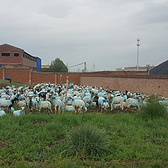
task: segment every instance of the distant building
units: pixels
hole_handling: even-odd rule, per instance
[[[151,69],[149,72],[150,75],[168,75],[168,60],[166,61]]]
[[[50,68],[50,65],[42,65],[41,68]]]
[[[34,70],[41,71],[41,59],[38,57],[33,56],[29,54],[22,49],[18,48],[8,44],[3,44],[1,45],[0,46],[0,65],[1,67],[12,68],[16,67],[21,68],[33,68]]]
[[[136,66],[134,67],[128,67],[120,68],[116,68],[116,71],[137,71],[137,67]],[[147,72],[151,69],[155,67],[153,66],[147,65],[143,67],[140,67],[139,65],[138,70],[139,71],[147,71]]]

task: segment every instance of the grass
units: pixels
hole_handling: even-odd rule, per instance
[[[17,81],[12,81],[10,84],[10,81],[6,80],[4,80],[0,79],[0,88],[8,86],[13,86],[13,85],[17,88],[20,86],[24,86],[25,84],[25,83]],[[25,85],[28,86],[33,87],[33,85],[27,84]]]
[[[147,102],[148,103],[144,106],[142,108],[140,111],[141,116],[145,119],[153,118],[166,117],[167,117],[167,111],[166,106],[163,105],[159,103],[159,101],[158,97],[154,96],[151,96]]]
[[[69,155],[76,155],[82,158],[88,158],[86,157],[97,158],[97,157],[99,158],[103,155],[107,154],[110,150],[109,149],[109,138],[105,130],[95,127],[94,127],[91,125],[85,125],[76,129],[76,128],[70,131],[66,136],[66,141],[67,151]]]
[[[168,167],[168,128],[167,119],[161,117],[157,118],[149,118],[148,120],[144,120],[138,113],[132,114],[121,113],[113,114],[88,113],[81,115],[76,115],[70,112],[66,112],[62,115],[59,115],[40,113],[27,114],[19,117],[15,117],[11,114],[7,114],[6,116],[0,117],[0,167],[46,167],[63,167],[61,168],[70,167],[120,167]],[[105,130],[102,135],[107,135],[108,146],[109,150],[105,155],[86,155],[81,156],[76,154],[70,156],[67,150],[67,135],[69,135],[75,131],[82,133],[86,131],[87,136],[89,136],[89,131],[91,127],[95,135],[100,135],[102,130]],[[81,131],[80,128],[90,128],[89,129],[84,129],[85,131]],[[95,132],[100,129],[100,132]],[[99,144],[102,145],[103,141]],[[95,137],[91,137],[92,140]]]

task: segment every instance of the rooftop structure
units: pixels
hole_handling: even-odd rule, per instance
[[[133,67],[127,67],[121,68],[117,68],[116,71],[137,71],[137,66]],[[147,65],[143,67],[142,66],[138,66],[138,71],[147,71],[147,73],[150,69],[154,68],[154,66],[148,65]]]

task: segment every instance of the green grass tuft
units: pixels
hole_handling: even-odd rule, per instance
[[[140,111],[141,116],[146,119],[151,118],[155,118],[164,117],[162,118],[166,117],[167,111],[165,106],[159,103],[158,98],[154,96],[151,96],[147,102],[148,103],[144,106],[142,108]]]
[[[71,130],[67,135],[66,138],[67,146],[67,150],[70,155],[76,155],[80,157],[99,157],[106,154],[109,150],[109,137],[106,132],[105,130],[89,125],[88,126],[84,125],[76,129]]]

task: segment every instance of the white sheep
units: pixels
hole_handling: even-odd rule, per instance
[[[128,98],[126,101],[126,103],[128,108],[131,107],[138,107],[136,108],[140,109],[140,107],[142,104],[142,100],[140,99]]]
[[[55,110],[55,114],[56,114],[57,110],[60,115],[63,108],[63,103],[61,99],[58,99],[54,101]]]
[[[90,106],[92,103],[94,98],[90,96],[84,96],[83,100],[84,102],[89,104]]]
[[[85,109],[84,106],[85,108],[85,104],[83,100],[74,100],[72,97],[72,105],[75,109],[75,114],[79,113],[80,110],[82,114]]]
[[[44,109],[48,109],[49,112],[49,109],[51,113],[52,112],[51,103],[48,101],[39,101],[37,104],[37,106],[39,109],[40,112],[42,108]]]
[[[111,112],[114,108],[115,104],[121,104],[119,105],[122,111],[124,108],[123,104],[124,100],[125,99],[121,96],[116,96],[118,97],[109,97],[109,103],[111,107]]]
[[[20,100],[22,101],[17,102],[17,105],[20,107],[26,107],[26,101],[24,100]]]
[[[39,98],[35,97],[37,98],[35,98],[31,96],[29,96],[29,98],[27,102],[27,105],[30,111],[34,111],[36,108],[37,104],[37,100],[39,100]]]
[[[3,108],[1,106],[0,112],[0,116],[6,115],[5,111],[1,109]]]
[[[107,100],[103,97],[99,97],[98,100],[99,107],[101,108],[101,114],[103,110],[106,111],[107,111],[107,109],[109,106],[109,104]]]
[[[24,108],[26,107],[21,107],[21,110],[17,110],[13,112],[13,115],[18,116],[23,115],[21,114],[25,114]]]
[[[70,111],[75,111],[75,108],[71,105],[66,105],[65,108],[65,110]]]
[[[7,108],[12,105],[12,101],[10,100],[1,99],[0,103],[0,107],[1,106],[5,108]]]

